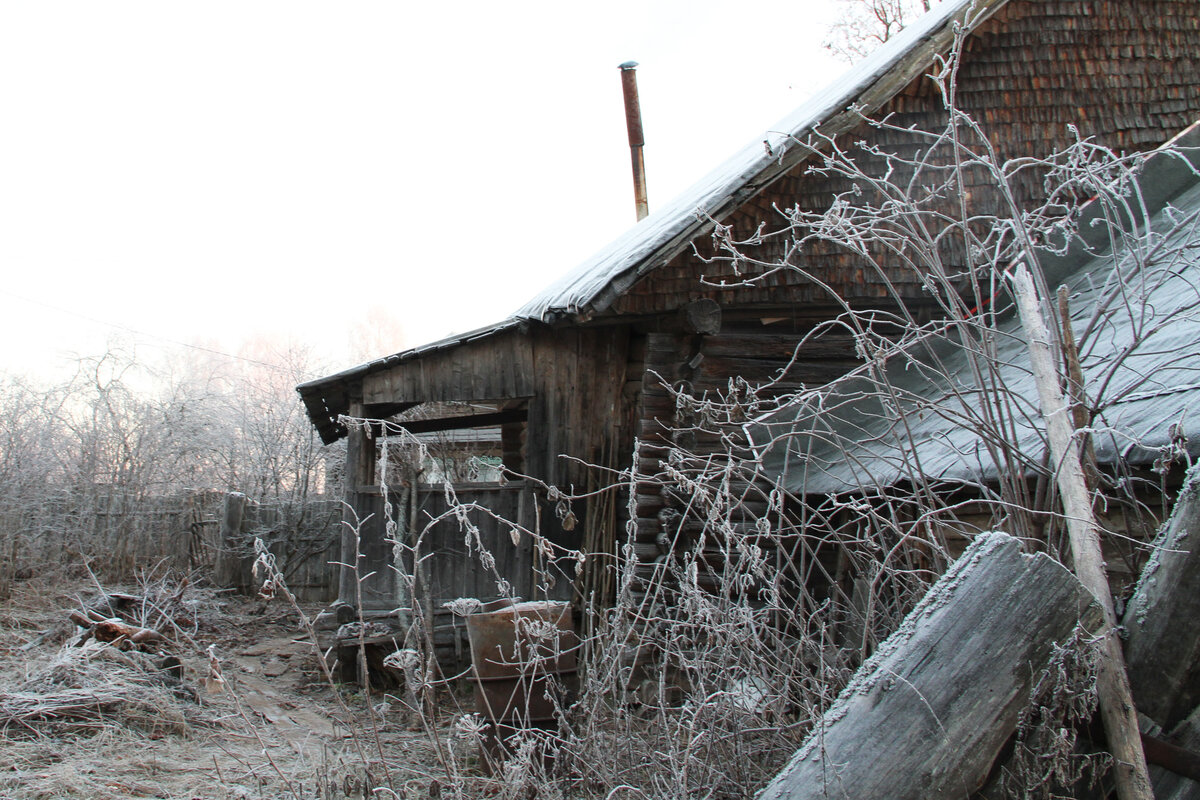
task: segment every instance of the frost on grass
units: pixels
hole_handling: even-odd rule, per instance
[[[0,726],[8,736],[98,732],[117,726],[154,734],[185,734],[196,716],[180,687],[173,686],[167,673],[158,668],[153,657],[135,651],[125,652],[106,644],[89,641],[79,647],[66,646],[51,660],[38,666],[23,680],[0,687]]]

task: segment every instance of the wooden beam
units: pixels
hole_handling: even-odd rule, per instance
[[[414,434],[453,430],[489,427],[527,421],[527,409],[521,408],[488,413],[429,419],[393,423]]]
[[[830,798],[888,798],[892,800],[960,799],[969,796],[983,784],[994,761],[1016,728],[1020,712],[1028,703],[1032,685],[1047,665],[1057,644],[1069,638],[1079,624],[1089,629],[1101,620],[1101,612],[1091,596],[1065,567],[1043,554],[1023,555],[1018,540],[1001,532],[980,535],[858,672],[783,771],[759,794],[759,800],[826,800]]]
[[[363,409],[363,416],[374,419],[384,419],[408,410],[420,404],[416,402],[392,402],[390,403],[376,403],[364,404]]]
[[[1160,766],[1177,776],[1182,777],[1194,782],[1200,781],[1200,755],[1188,749],[1142,732],[1141,737],[1145,754],[1149,763]],[[1163,795],[1156,784],[1155,789],[1156,798]]]

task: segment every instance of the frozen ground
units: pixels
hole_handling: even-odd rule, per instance
[[[73,644],[79,630],[66,619],[70,610],[84,608],[102,593],[89,576],[55,573],[14,583],[12,596],[0,605],[0,798],[225,798],[425,796],[438,791],[438,776],[445,774],[430,729],[404,711],[397,699],[378,692],[367,698],[358,687],[330,685],[322,676],[315,647],[305,639],[298,614],[281,600],[258,601],[160,579],[139,586],[103,587],[145,599],[139,611],[169,638],[168,650],[183,662],[182,682],[157,667],[161,657],[91,643]],[[455,714],[447,710],[431,730],[444,742]],[[222,680],[215,680],[207,653],[211,646]],[[469,755],[460,762],[469,771]]]

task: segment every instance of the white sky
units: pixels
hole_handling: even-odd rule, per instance
[[[676,195],[844,70],[819,45],[834,12],[832,0],[693,0],[411,3],[226,0],[114,2],[0,2],[0,371],[42,371],[74,353],[98,353],[114,331],[150,350],[185,341],[233,352],[254,336],[287,337],[318,346],[334,368],[351,366],[350,333],[366,319],[396,320],[404,331],[368,345],[374,357],[499,320],[635,221],[618,63],[637,60],[651,210]]]

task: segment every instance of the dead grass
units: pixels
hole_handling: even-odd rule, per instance
[[[201,717],[190,712],[186,689],[158,667],[153,657],[136,651],[124,652],[109,645],[90,641],[80,646],[63,646],[50,662],[38,666],[26,680],[12,687],[0,687],[0,733],[10,737],[39,736],[49,733],[69,733],[88,734],[115,726],[140,731],[153,736],[169,733],[183,736]]]
[[[384,754],[397,796],[422,797],[438,790],[436,750],[425,733],[411,728],[406,717],[385,707],[370,713],[357,689],[328,687],[319,678],[315,651],[299,639],[295,615],[280,604],[268,605],[207,590],[149,585],[121,588],[155,598],[143,610],[159,614],[159,628],[172,630],[173,650],[186,667],[182,683],[160,669],[158,656],[90,642],[75,647],[65,612],[87,603],[99,590],[87,578],[44,575],[13,585],[13,595],[0,612],[0,798],[203,798],[207,799],[391,797],[377,792],[385,772],[377,757]],[[211,644],[226,678],[226,690],[213,694],[203,688]],[[374,712],[378,743],[372,741],[366,759],[352,744],[351,730],[373,731],[367,717]],[[334,691],[342,692],[342,703],[335,702]]]

